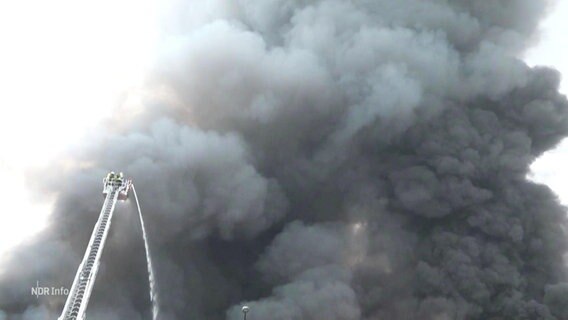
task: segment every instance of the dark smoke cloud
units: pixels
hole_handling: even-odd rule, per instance
[[[65,298],[31,298],[29,288],[37,282],[58,287],[70,284],[100,207],[101,178],[110,170],[122,170],[135,180],[152,243],[161,303],[160,319],[239,319],[242,303],[251,305],[250,319],[428,319],[567,319],[568,273],[563,259],[567,246],[565,210],[548,188],[525,179],[533,159],[556,145],[568,132],[567,100],[558,93],[559,75],[555,70],[528,67],[518,56],[535,40],[534,32],[548,2],[523,0],[468,1],[462,0],[336,1],[200,1],[171,3],[164,17],[162,51],[146,87],[144,101],[136,113],[123,113],[64,160],[35,175],[38,191],[58,195],[50,226],[36,240],[18,249],[4,266],[0,282],[0,319],[44,319],[58,316]],[[143,319],[149,316],[144,258],[131,202],[119,206],[88,315],[92,319]]]

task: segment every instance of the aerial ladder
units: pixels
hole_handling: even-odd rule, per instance
[[[124,178],[123,174],[111,172],[107,176],[103,181],[103,195],[105,195],[105,200],[98,219],[96,223],[83,259],[78,269],[61,315],[57,320],[84,320],[87,306],[96,278],[101,256],[110,226],[115,206],[118,200],[126,200],[129,192],[132,186],[132,181]]]

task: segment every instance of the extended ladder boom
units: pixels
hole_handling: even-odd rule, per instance
[[[131,181],[123,178],[122,173],[118,174],[110,173],[103,181],[103,194],[106,194],[105,200],[97,222],[95,226],[83,259],[78,269],[62,313],[58,320],[83,320],[96,277],[100,261],[100,259],[111,222],[112,217],[117,200],[125,200],[131,185]]]

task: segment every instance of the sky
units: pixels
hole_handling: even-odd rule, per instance
[[[32,199],[28,191],[34,182],[26,179],[25,174],[27,170],[44,166],[72,145],[81,143],[81,138],[94,129],[95,125],[110,115],[120,96],[141,82],[151,55],[156,33],[154,0],[106,0],[86,3],[69,0],[42,1],[38,0],[0,1],[0,37],[2,44],[0,83],[2,90],[0,97],[0,174],[4,182],[0,187],[4,207],[0,212],[0,259],[6,251],[40,230],[45,225],[51,206],[52,198]]]
[[[525,59],[529,65],[544,65],[553,67],[560,71],[563,75],[561,91],[564,95],[568,94],[568,82],[566,79],[568,73],[568,39],[566,36],[568,33],[568,1],[559,1],[557,5],[552,8],[548,18],[543,21],[541,25],[541,32],[539,42],[535,47],[527,52]],[[539,182],[545,183],[551,187],[557,194],[563,204],[568,205],[568,168],[565,163],[568,163],[568,140],[566,139],[555,149],[548,152],[536,161],[531,167],[533,171],[531,178]]]
[[[4,42],[0,70],[0,85],[3,89],[0,98],[0,175],[5,183],[0,185],[4,207],[0,214],[0,259],[7,252],[43,228],[51,208],[51,198],[33,199],[28,191],[33,182],[26,179],[26,171],[44,165],[70,147],[80,143],[82,138],[100,122],[110,115],[120,96],[129,90],[134,90],[144,79],[144,72],[152,58],[152,54],[157,35],[156,26],[156,0],[103,0],[86,7],[70,0],[41,1],[37,0],[0,3],[0,38]],[[568,38],[568,2],[564,1],[551,8],[549,17],[542,22],[540,38],[535,48],[526,53],[525,60],[531,65],[550,65],[568,76]],[[568,169],[562,165],[568,161],[568,140],[554,150],[549,152],[533,164],[532,179],[548,184],[559,196],[563,203],[568,204]],[[568,81],[563,81],[561,90],[568,94]]]

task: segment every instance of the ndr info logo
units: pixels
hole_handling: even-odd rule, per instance
[[[39,285],[39,281],[36,281],[36,286],[31,288],[31,295],[36,296],[36,298],[39,298],[39,296],[67,296],[69,292],[69,289],[64,287],[58,287],[60,288],[53,287],[41,286]]]

